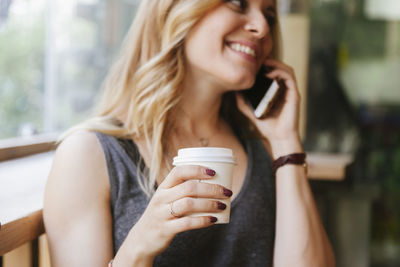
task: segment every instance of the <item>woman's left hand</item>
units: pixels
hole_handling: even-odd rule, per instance
[[[291,67],[277,60],[269,58],[263,63],[269,68],[273,70],[265,75],[271,79],[281,79],[284,83],[286,87],[285,93],[283,96],[266,117],[262,119],[256,119],[250,106],[246,103],[241,94],[236,94],[237,105],[240,111],[252,121],[262,135],[266,138],[272,149],[280,144],[287,143],[299,143],[299,121],[300,99],[300,95],[298,90],[294,72]],[[279,154],[277,152],[272,154]]]

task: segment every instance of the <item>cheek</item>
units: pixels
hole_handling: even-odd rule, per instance
[[[209,68],[212,63],[211,59],[212,60],[216,53],[215,48],[209,46],[207,43],[201,42],[201,40],[196,40],[196,38],[192,38],[194,39],[189,40],[185,46],[185,57],[187,62],[192,66],[203,69],[205,68]]]
[[[224,46],[224,38],[231,32],[235,30],[235,20],[233,20],[232,16],[227,16],[224,12],[216,11],[203,18],[190,32],[186,38],[185,49],[188,58],[197,59],[191,63],[198,63],[207,60],[209,64],[213,61],[221,59]]]
[[[263,51],[264,49],[264,54],[263,58],[262,62],[263,61],[267,58],[271,56],[272,56],[273,49],[274,47],[273,43],[272,38],[268,38],[265,43],[264,46]]]
[[[209,31],[206,33],[202,31],[198,31],[195,35],[190,36],[186,41],[184,45],[185,57],[188,64],[204,71],[209,71],[213,72],[216,69],[221,68],[220,64],[222,53],[222,48],[220,38],[218,42],[215,31]]]

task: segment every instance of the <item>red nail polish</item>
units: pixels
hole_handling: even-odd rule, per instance
[[[223,194],[228,197],[232,196],[233,192],[231,190],[224,188],[223,190]]]
[[[218,209],[221,210],[225,210],[227,206],[225,206],[227,205],[221,202],[218,202],[217,205],[218,205]]]
[[[215,223],[217,220],[217,218],[212,216],[210,216],[210,221],[211,223]]]
[[[210,169],[206,169],[206,174],[210,176],[214,176],[216,173],[214,170]]]

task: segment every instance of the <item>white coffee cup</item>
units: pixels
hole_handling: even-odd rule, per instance
[[[204,182],[222,185],[226,188],[231,190],[232,188],[233,168],[236,163],[232,150],[227,148],[213,147],[195,147],[189,148],[180,149],[177,156],[173,160],[173,166],[190,165],[200,165],[213,170],[216,172],[215,176],[211,179],[203,180],[199,180],[199,182]],[[226,199],[221,199],[217,200],[226,204],[226,209],[221,212],[215,213],[197,213],[191,215],[193,216],[213,216],[217,218],[217,224],[225,224],[230,222],[230,210],[231,198]]]

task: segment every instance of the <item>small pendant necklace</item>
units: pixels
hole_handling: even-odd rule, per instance
[[[199,137],[194,133],[191,134],[192,137],[190,138],[191,140],[194,136],[198,141],[198,145],[202,147],[208,147],[210,144],[210,139],[215,137],[218,133],[220,129],[221,126],[220,122],[222,121],[219,121],[218,125],[210,135],[206,137]],[[179,135],[184,135],[181,137],[185,137],[187,135],[186,131],[179,132],[181,131],[178,129],[174,130],[177,132],[178,138],[179,140]],[[187,113],[183,111],[185,110],[180,110],[184,113],[182,114],[186,114]]]
[[[219,135],[223,122],[221,122],[208,137],[198,137],[196,136],[198,140],[199,145],[202,147],[208,147],[210,145],[210,141],[211,139],[215,139],[215,137]],[[215,140],[214,141],[215,143]]]
[[[216,129],[210,136],[206,137],[197,137],[198,139],[199,145],[202,147],[208,147],[210,144],[210,140],[216,136],[218,135],[219,129]]]
[[[209,139],[207,138],[199,138],[199,143],[201,147],[208,147],[209,143]]]

